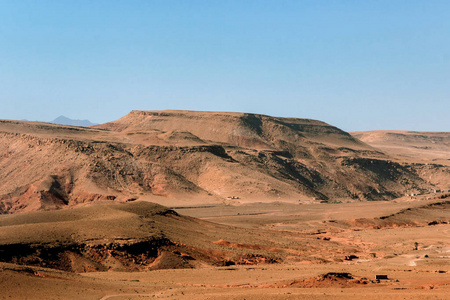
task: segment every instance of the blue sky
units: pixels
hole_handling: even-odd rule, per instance
[[[450,1],[379,0],[369,1],[306,1],[254,1],[248,0],[162,1],[93,1],[32,1],[0,0],[0,118],[50,121],[60,115],[101,123],[117,119],[133,110],[188,109],[195,110],[251,112],[279,116],[319,119],[348,131],[386,129],[450,131]]]

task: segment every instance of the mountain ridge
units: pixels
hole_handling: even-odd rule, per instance
[[[49,122],[50,123],[62,125],[78,126],[85,127],[96,125],[98,124],[93,123],[86,119],[85,120],[73,119],[60,115],[62,116],[60,116]]]
[[[170,206],[216,203],[237,204],[241,203],[283,201],[295,203],[378,200],[387,200],[402,196],[405,192],[431,189],[444,184],[450,176],[449,168],[426,167],[405,163],[333,126],[317,120],[274,117],[256,114],[182,111],[134,111],[115,121],[90,127],[76,127],[43,123],[0,120],[0,175],[5,179],[0,185],[0,214],[71,207],[95,201],[128,201],[136,199],[151,201]],[[435,172],[439,172],[440,180],[429,180]]]

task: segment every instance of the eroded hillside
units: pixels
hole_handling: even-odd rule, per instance
[[[87,128],[21,121],[0,121],[0,213],[8,213],[63,208],[100,200],[132,201],[137,199],[148,200],[168,205],[186,205],[216,203],[242,203],[260,201],[280,201],[299,202],[373,200],[391,199],[402,195],[407,191],[434,188],[435,181],[429,181],[436,174],[435,169],[403,162],[358,140],[342,130],[322,122],[308,119],[280,118],[254,114],[177,111],[134,111],[117,121]],[[450,173],[445,165],[438,176],[442,182],[449,182]]]
[[[352,135],[366,143],[381,150],[389,155],[395,160],[407,164],[412,165],[421,178],[425,178],[434,185],[435,189],[446,190],[450,190],[450,132],[428,132],[406,131],[381,131],[354,132]]]

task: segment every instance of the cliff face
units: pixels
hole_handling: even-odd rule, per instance
[[[401,195],[407,190],[428,188],[432,186],[428,181],[431,170],[423,171],[411,164],[405,164],[366,144],[337,128],[319,121],[303,119],[281,118],[253,114],[176,111],[134,111],[119,120],[89,128],[83,128],[31,122],[0,121],[0,213],[7,213],[62,208],[99,200],[131,201],[137,199],[145,199],[171,205],[177,203],[188,205],[193,203],[271,201],[279,200],[291,202],[372,200],[391,199]]]

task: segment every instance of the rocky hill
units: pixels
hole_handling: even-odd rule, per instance
[[[433,183],[429,181],[431,169],[426,172],[411,163],[404,163],[337,128],[319,121],[305,119],[281,118],[255,114],[178,111],[134,111],[116,121],[88,128],[19,121],[0,121],[0,213],[8,213],[69,207],[94,201],[111,200],[121,201],[148,200],[167,205],[193,205],[212,203],[236,203],[278,201],[302,203],[393,199],[406,191],[433,188]],[[442,180],[446,181],[448,169],[443,166]]]

